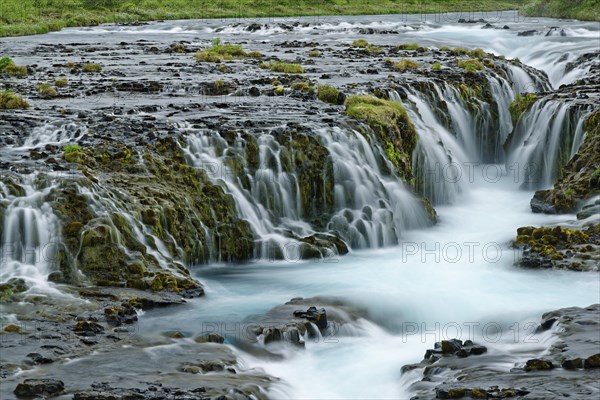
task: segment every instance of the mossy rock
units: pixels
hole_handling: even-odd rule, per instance
[[[9,192],[10,195],[17,197],[21,197],[25,196],[25,190],[21,185],[17,183],[10,177],[3,177],[3,181],[2,181],[7,188]]]
[[[3,331],[7,333],[14,333],[18,334],[22,333],[22,330],[20,326],[18,325],[13,324],[9,324],[4,327]]]
[[[328,151],[319,141],[317,137],[300,133],[290,135],[286,133],[276,137],[280,144],[285,147],[286,151],[282,153],[282,163],[286,171],[297,175],[302,205],[302,217],[316,224],[317,229],[324,228],[323,217],[331,215],[333,211],[334,197],[334,179],[333,162]]]
[[[412,154],[417,144],[417,134],[414,126],[403,106],[399,103],[370,96],[350,96],[345,100],[346,114],[353,118],[365,121],[374,132],[392,163],[405,182],[412,182]]]
[[[559,177],[552,189],[537,191],[531,201],[531,207],[534,212],[553,213],[568,213],[576,211],[579,205],[590,198],[600,193],[600,111],[595,111],[587,116],[584,126],[586,137],[576,154],[571,158],[561,170]]]
[[[525,370],[528,371],[545,371],[550,370],[554,368],[554,366],[552,362],[540,359],[531,359],[533,360],[528,360],[526,363]]]
[[[586,358],[583,365],[585,369],[593,369],[600,368],[600,353],[599,353]]]

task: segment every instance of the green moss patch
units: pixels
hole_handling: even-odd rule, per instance
[[[412,170],[411,163],[412,153],[417,143],[417,134],[414,126],[403,106],[399,103],[370,96],[349,96],[345,103],[347,116],[364,121],[373,129],[389,157],[402,178],[409,182],[412,178]]]

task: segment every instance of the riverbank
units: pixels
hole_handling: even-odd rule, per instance
[[[573,0],[569,1],[559,0],[537,0],[523,7],[523,15],[532,16],[548,17],[557,18],[566,18],[583,20],[596,21],[600,21],[600,1],[596,0]]]
[[[41,4],[34,0],[23,1],[13,0],[5,0],[0,6],[0,37],[40,34],[56,31],[66,27],[78,27],[95,26],[106,23],[118,23],[133,24],[159,20],[198,19],[213,19],[232,18],[249,20],[262,18],[293,17],[310,16],[324,21],[329,16],[354,15],[412,14],[456,13],[456,18],[471,18],[475,15],[488,12],[515,10],[525,16],[540,17],[566,18],[593,21],[600,21],[600,15],[598,10],[600,6],[597,0],[582,0],[566,3],[560,0],[488,0],[484,1],[454,0],[424,0],[417,3],[395,2],[384,0],[373,0],[366,2],[359,0],[322,2],[318,0],[307,0],[299,3],[291,0],[281,0],[274,4],[270,1],[257,2],[249,0],[195,0],[191,1],[175,0],[168,0],[157,3],[151,0],[143,0],[134,4],[120,0],[58,0],[48,1]],[[499,13],[493,13],[493,17],[498,17]]]
[[[343,15],[409,14],[454,13],[463,13],[462,18],[469,19],[475,12],[519,9],[524,4],[523,0],[490,0],[482,1],[448,0],[427,0],[416,2],[393,2],[385,0],[372,0],[367,2],[360,0],[341,1],[337,0],[328,1],[310,0],[299,2],[292,0],[266,1],[238,0],[168,0],[164,1],[144,0],[133,3],[122,0],[58,0],[46,1],[43,5],[34,0],[21,1],[15,0],[4,0],[0,6],[0,37],[39,34],[60,30],[65,27],[92,26],[104,23],[133,23],[158,20],[231,18],[244,19],[309,16],[322,19],[328,16]]]

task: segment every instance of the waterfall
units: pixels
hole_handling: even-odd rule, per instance
[[[339,232],[348,240],[353,248],[374,248],[398,244],[401,233],[407,229],[421,227],[427,225],[427,216],[421,202],[408,190],[397,176],[384,174],[379,165],[383,162],[387,163],[387,169],[393,171],[394,169],[390,161],[385,158],[383,150],[370,145],[361,133],[339,128],[321,129],[316,131],[331,154],[335,179],[335,207],[337,211],[329,224],[329,228]]]
[[[469,182],[473,167],[482,163],[499,163],[505,161],[504,143],[512,131],[513,127],[508,108],[519,89],[525,83],[535,90],[543,90],[549,87],[542,77],[535,74],[529,74],[517,66],[506,72],[506,78],[497,74],[487,75],[483,84],[473,86],[464,84],[456,85],[436,80],[428,82],[424,91],[422,86],[413,87],[409,84],[404,85],[402,89],[406,94],[403,98],[395,89],[389,92],[390,98],[403,104],[407,110],[411,119],[415,124],[420,139],[413,155],[413,168],[415,172],[417,191],[427,197],[435,204],[449,203],[462,191]],[[519,80],[513,81],[516,76]]]
[[[586,114],[591,111],[572,102],[556,99],[547,98],[537,101],[528,111],[523,114],[517,123],[513,133],[507,144],[509,157],[507,161],[507,167],[524,174],[523,187],[530,189],[536,189],[551,186],[559,175],[561,169],[578,150],[584,139],[583,124]]]
[[[28,175],[20,175],[18,185],[11,179],[4,179],[0,184],[0,217],[2,230],[0,232],[0,282],[6,282],[18,278],[23,279],[28,287],[38,293],[61,293],[54,289],[47,279],[56,261],[56,254],[61,242],[58,220],[46,198],[52,189],[56,187],[56,182],[36,172]]]
[[[0,234],[0,282],[6,282],[16,278],[23,279],[31,292],[61,294],[48,279],[48,275],[58,269],[59,253],[63,247],[60,223],[47,198],[70,173],[49,171],[47,166],[26,165],[22,173],[8,173],[0,175]],[[46,146],[58,146],[75,142],[86,134],[87,129],[72,122],[57,121],[52,123],[45,123],[32,129],[26,136],[16,138],[15,145],[3,147],[0,154],[8,160],[13,160],[15,167],[30,150],[37,149],[42,152]]]
[[[440,122],[433,109],[430,102],[421,93],[414,91],[408,95],[407,101],[402,101],[397,91],[390,91],[390,98],[404,104],[411,119],[415,125],[419,140],[413,156],[413,168],[416,179],[417,190],[427,197],[435,204],[440,204],[452,201],[464,188],[465,182],[460,175],[465,162],[469,160],[468,152],[461,145],[460,140],[446,127]],[[449,111],[452,119],[451,124],[455,123],[460,127],[467,127],[468,112],[455,105],[457,97],[446,97]],[[443,96],[441,91],[435,90],[438,95]],[[473,148],[471,153],[476,153]]]
[[[369,143],[362,134],[347,128],[333,128],[311,127],[311,133],[316,139],[313,145],[326,150],[325,165],[321,165],[323,191],[313,195],[324,199],[316,199],[317,204],[324,204],[328,214],[315,215],[314,211],[303,206],[300,172],[292,170],[286,164],[291,162],[297,164],[302,150],[291,144],[303,135],[280,139],[288,133],[275,132],[262,134],[255,139],[237,137],[231,145],[216,132],[188,129],[186,155],[191,165],[210,171],[209,175],[214,182],[222,184],[235,200],[239,216],[249,222],[257,238],[257,257],[273,257],[273,245],[281,251],[292,242],[324,230],[337,233],[348,242],[352,248],[374,248],[398,244],[400,235],[404,230],[426,225],[427,217],[423,204],[408,190],[397,176],[392,174],[393,166],[385,157],[382,149]],[[249,140],[256,141],[258,148],[257,166],[250,166],[244,155],[250,145]],[[331,205],[327,198],[332,195]],[[313,186],[321,186],[321,181]]]
[[[295,176],[284,172],[280,160],[281,147],[271,135],[262,135],[258,141],[258,163],[255,173],[251,173],[244,157],[236,157],[236,153],[242,151],[247,142],[240,138],[231,146],[216,133],[209,131],[200,131],[184,126],[183,130],[188,132],[187,140],[188,144],[185,153],[192,166],[206,170],[213,182],[221,183],[235,200],[239,217],[248,221],[254,232],[261,240],[257,245],[257,257],[268,258],[273,256],[272,247],[275,246],[281,250],[287,245],[297,242],[283,234],[285,229],[289,230],[301,236],[305,236],[311,233],[310,227],[299,219],[300,212],[299,189]],[[242,164],[243,172],[239,176],[232,169],[232,159]]]

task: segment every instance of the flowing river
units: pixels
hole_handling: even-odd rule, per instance
[[[282,379],[271,386],[267,394],[275,398],[411,398],[409,386],[421,378],[414,373],[399,374],[403,365],[418,362],[435,341],[454,338],[471,339],[487,346],[490,354],[497,356],[497,368],[507,371],[524,358],[544,354],[551,342],[547,334],[533,332],[542,312],[569,306],[587,306],[598,301],[600,282],[597,272],[520,269],[514,265],[521,254],[511,246],[517,227],[574,223],[575,215],[532,214],[529,203],[535,191],[524,188],[526,162],[542,162],[541,187],[551,187],[560,151],[546,145],[568,125],[573,129],[569,151],[576,150],[583,140],[581,126],[560,102],[538,104],[513,137],[541,138],[539,146],[528,150],[522,145],[502,146],[513,127],[506,107],[518,92],[549,91],[588,75],[590,63],[570,64],[584,54],[597,51],[600,34],[597,23],[524,18],[512,13],[481,15],[495,27],[482,30],[482,24],[457,23],[457,15],[321,17],[280,19],[183,21],[158,22],[140,26],[105,26],[69,29],[40,36],[2,39],[0,48],[22,64],[51,62],[57,55],[37,56],[34,51],[40,44],[69,42],[113,44],[143,40],[159,43],[207,41],[215,37],[227,42],[248,42],[248,46],[264,52],[272,41],[316,41],[328,47],[365,37],[375,45],[415,42],[427,47],[458,46],[475,48],[512,58],[546,73],[547,79],[514,66],[509,86],[499,81],[494,98],[505,106],[493,123],[482,121],[458,101],[448,101],[454,132],[436,123],[437,107],[425,94],[407,87],[407,96],[391,91],[390,98],[403,102],[416,126],[424,167],[430,171],[423,191],[434,201],[438,222],[429,227],[417,202],[399,182],[384,176],[375,160],[379,155],[358,135],[317,125],[313,128],[334,158],[336,210],[351,221],[345,239],[354,244],[348,255],[329,254],[322,259],[300,260],[294,246],[284,247],[284,257],[274,257],[268,245],[286,243],[282,232],[289,229],[301,235],[312,233],[312,227],[302,219],[293,176],[274,167],[275,181],[272,187],[256,178],[248,190],[235,179],[221,176],[213,178],[235,196],[237,210],[263,241],[255,249],[256,260],[246,263],[225,263],[212,256],[209,265],[190,263],[190,271],[205,287],[206,296],[189,300],[185,307],[147,311],[140,317],[138,332],[153,338],[173,329],[195,335],[211,330],[221,334],[246,368],[261,368],[268,374]],[[279,348],[280,359],[264,357],[239,345],[252,319],[296,297],[317,297],[335,298],[357,310],[357,320],[328,336],[306,340],[305,349]],[[23,249],[39,247],[57,233],[56,218],[43,199],[57,184],[51,180],[41,189],[34,189],[35,174],[27,176],[25,196],[12,197],[4,185],[2,200],[10,203],[3,217],[2,242],[21,242]],[[43,262],[29,260],[16,249],[3,262],[0,279],[25,278],[32,286],[31,292],[51,296],[64,296],[56,285],[46,280],[51,268]],[[220,146],[228,146],[175,117],[172,129],[187,134],[186,156],[190,164],[199,167],[224,163]],[[85,131],[65,125],[55,125],[29,133],[29,141],[0,150],[3,162],[18,158],[19,152],[50,144],[67,144],[81,138]],[[112,195],[102,199],[102,189],[94,186],[86,192],[95,209],[123,210],[127,207]],[[152,74],[140,61],[150,61],[152,56],[136,55],[121,61],[148,78]],[[262,137],[260,158],[264,161],[281,150],[268,134]],[[487,122],[498,137],[491,147],[483,147],[480,132]],[[126,360],[98,373],[125,374],[129,367]],[[167,264],[174,253],[157,245],[156,258]],[[452,172],[435,168],[451,154],[456,167]],[[157,97],[149,103],[186,102],[180,98]],[[188,341],[148,348],[146,353],[167,346],[173,352]],[[89,107],[58,98],[56,106]],[[112,101],[108,96],[99,96],[92,108]],[[449,89],[439,84],[438,95],[450,99]],[[346,68],[324,60],[324,69]],[[351,82],[353,76],[339,76],[335,83]],[[517,32],[537,30],[529,36],[517,36]],[[140,224],[137,236],[149,238]],[[14,228],[20,224],[30,225],[32,231]],[[250,31],[246,28],[254,22],[260,26]],[[288,115],[287,119],[302,119],[301,115]],[[364,216],[366,206],[374,215]],[[85,362],[94,363],[94,354]],[[443,141],[445,151],[436,146]]]

